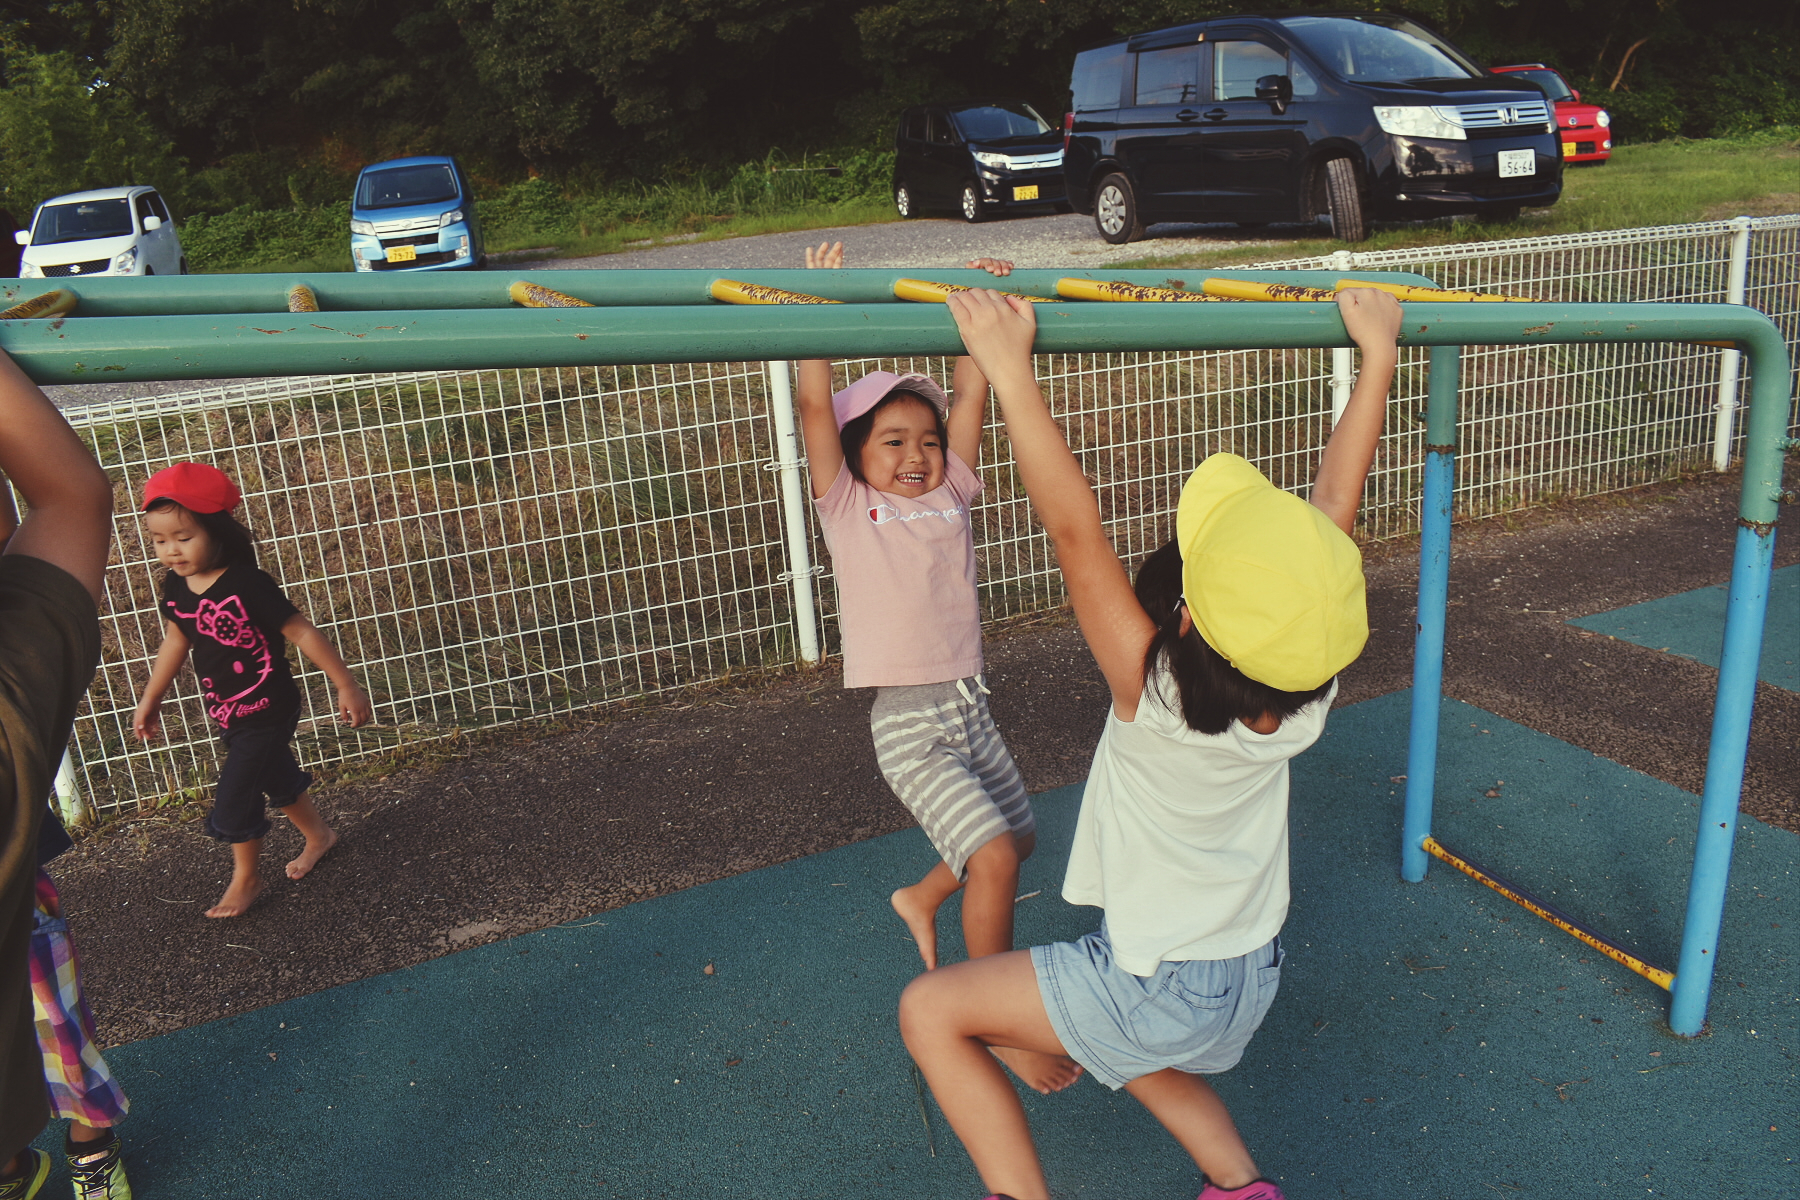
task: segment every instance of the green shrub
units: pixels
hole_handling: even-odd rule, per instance
[[[258,209],[246,205],[218,215],[197,214],[188,218],[180,227],[180,237],[191,268],[196,271],[226,271],[256,267],[276,269],[286,265],[323,262],[341,263],[341,269],[350,269],[349,235],[350,203],[346,201],[314,208]]]

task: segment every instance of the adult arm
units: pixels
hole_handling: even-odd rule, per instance
[[[1402,315],[1399,303],[1391,294],[1374,289],[1350,289],[1338,292],[1338,302],[1347,332],[1362,351],[1361,370],[1349,401],[1324,450],[1309,499],[1347,534],[1352,531],[1363,497],[1365,483],[1384,424],[1388,396],[1397,362],[1397,339]]]
[[[0,353],[0,470],[24,499],[27,510],[5,547],[5,553],[27,555],[47,561],[71,574],[99,603],[111,534],[112,516],[112,485],[89,451],[44,394],[5,353]]]
[[[983,289],[953,295],[948,303],[970,353],[992,385],[1031,506],[1051,540],[1082,632],[1112,692],[1114,710],[1122,720],[1134,720],[1143,688],[1143,659],[1155,630],[1136,598],[1130,579],[1101,523],[1098,501],[1046,405],[1033,373],[1031,351],[1036,323],[1031,303]]]

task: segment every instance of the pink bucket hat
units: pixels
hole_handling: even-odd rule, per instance
[[[886,371],[873,371],[832,396],[836,421],[840,430],[849,422],[866,413],[896,390],[921,395],[935,406],[940,416],[948,416],[949,402],[943,390],[927,375],[915,373],[900,375]]]

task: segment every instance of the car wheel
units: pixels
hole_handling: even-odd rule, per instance
[[[1111,174],[1102,179],[1095,195],[1094,213],[1096,225],[1101,237],[1110,244],[1123,244],[1144,238],[1145,228],[1138,215],[1135,199],[1130,183],[1123,175]]]
[[[903,219],[909,219],[917,216],[917,209],[915,199],[907,184],[903,183],[896,186],[894,193],[894,202],[897,213]]]
[[[965,221],[975,223],[982,221],[987,215],[979,189],[974,182],[964,184],[959,197],[959,211]]]
[[[190,273],[188,261],[184,255],[179,259],[179,274],[186,275]]]
[[[1492,206],[1478,214],[1478,220],[1484,224],[1507,224],[1517,221],[1521,214],[1521,207],[1517,205]]]
[[[154,268],[147,265],[144,270],[143,275],[146,276],[153,276],[155,273]]]
[[[1361,194],[1356,163],[1348,158],[1337,158],[1326,163],[1326,177],[1327,207],[1334,237],[1345,242],[1359,242],[1367,239],[1370,232]]]

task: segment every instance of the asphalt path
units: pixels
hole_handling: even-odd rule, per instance
[[[801,266],[805,248],[823,241],[844,241],[849,267],[959,268],[970,259],[987,256],[1011,260],[1020,268],[1092,269],[1126,261],[1175,257],[1200,251],[1267,245],[1272,258],[1284,257],[1280,244],[1316,232],[1310,227],[1294,225],[1260,229],[1252,240],[1236,225],[1167,224],[1151,226],[1144,241],[1112,247],[1099,238],[1091,217],[1075,214],[1011,216],[973,224],[958,219],[936,218],[712,240],[674,238],[612,254],[579,258],[532,259],[510,256],[488,269],[532,274],[561,269],[698,269],[747,270]],[[44,390],[59,407],[72,408],[259,381],[215,379],[84,385],[50,385]]]

